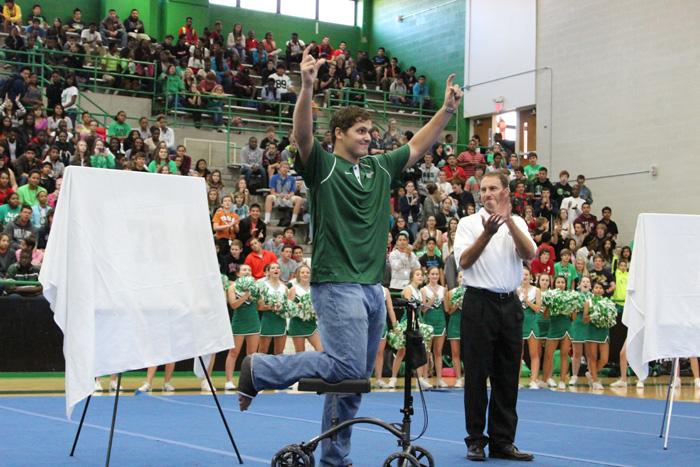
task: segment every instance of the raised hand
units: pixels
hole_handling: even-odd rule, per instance
[[[495,212],[502,220],[504,222],[509,220],[511,216],[512,212],[512,206],[510,198],[510,193],[508,189],[504,189],[498,197],[498,204],[496,208]]]
[[[486,233],[490,235],[496,234],[498,230],[504,221],[499,214],[494,213],[487,219],[482,218],[482,224]]]
[[[302,86],[312,86],[314,81],[315,80],[319,69],[326,61],[326,59],[319,59],[317,60],[310,54],[311,46],[307,46],[302,55],[302,60],[300,63],[300,67]]]
[[[444,101],[443,106],[448,107],[455,109],[459,104],[461,100],[463,95],[463,91],[461,90],[460,86],[453,83],[456,75],[453,73],[448,76],[446,83],[445,97]]]

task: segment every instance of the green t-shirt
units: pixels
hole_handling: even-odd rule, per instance
[[[555,271],[555,277],[560,275],[565,277],[567,282],[567,289],[571,290],[572,286],[573,280],[578,278],[578,276],[574,265],[570,261],[565,268],[560,262],[556,262],[554,267]]]
[[[31,206],[38,204],[37,196],[40,191],[46,192],[46,189],[40,186],[33,190],[30,187],[28,183],[19,187],[17,191],[20,201],[20,206],[25,204]]]
[[[111,123],[108,129],[108,136],[115,136],[119,138],[126,138],[131,130],[130,125],[125,122],[121,123],[115,121]]]
[[[539,164],[533,166],[529,164],[523,168],[524,174],[525,174],[527,178],[531,180],[535,178],[539,171],[541,167]]]
[[[312,221],[314,228],[314,245],[312,257],[312,282],[334,282],[368,284],[379,284],[384,276],[386,247],[390,215],[390,189],[392,179],[398,178],[409,158],[410,148],[406,145],[392,152],[363,157],[359,165],[361,183],[355,176],[353,164],[339,156],[326,152],[315,140],[306,167],[301,165],[301,158],[296,159],[295,168],[302,176],[309,190],[309,198]]]
[[[21,205],[18,205],[16,208],[12,209],[9,204],[0,205],[0,223],[3,228],[8,224],[14,221],[21,209]]]
[[[95,155],[90,156],[90,161],[91,167],[112,169],[116,167],[115,156],[110,153],[105,156],[95,154]]]

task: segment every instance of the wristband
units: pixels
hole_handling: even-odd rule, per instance
[[[453,107],[445,106],[444,109],[446,113],[450,114],[450,115],[454,113],[456,109]]]

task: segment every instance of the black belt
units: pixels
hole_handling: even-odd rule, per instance
[[[481,295],[490,298],[498,300],[503,301],[509,300],[515,297],[515,292],[513,291],[505,293],[494,292],[486,289],[471,287],[466,287],[466,292]]]

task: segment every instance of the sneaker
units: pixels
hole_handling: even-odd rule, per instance
[[[212,391],[206,378],[204,379],[202,379],[200,384],[201,392],[209,393],[213,392]],[[216,388],[214,387],[213,389],[215,393],[216,392]]]
[[[557,387],[557,383],[551,378],[548,378],[546,382],[548,387],[553,388]]]
[[[682,384],[681,379],[680,377],[676,377],[674,381],[674,387],[679,388],[680,388]]]
[[[636,384],[636,388],[641,389],[645,388],[644,387],[644,380],[638,380]]]
[[[592,389],[595,390],[603,390],[604,388],[604,387],[601,382],[597,381],[594,381],[592,384]]]
[[[380,91],[381,89],[381,87],[379,86],[375,86],[375,91]]]
[[[537,382],[535,381],[531,381],[529,384],[529,389],[539,390],[539,386]]]
[[[463,388],[464,386],[464,379],[465,378],[461,377],[457,379],[454,385],[455,388]]]
[[[417,385],[418,385],[424,389],[432,389],[433,387],[431,383],[426,379],[421,377],[420,376],[417,380]]]
[[[150,392],[152,389],[151,385],[149,383],[145,382],[137,389],[137,392]]]
[[[99,380],[96,379],[94,385],[94,392],[102,392],[103,390],[103,388]]]
[[[568,384],[570,386],[575,386],[577,382],[577,376],[573,376],[569,379]]]
[[[440,378],[438,378],[437,382],[437,386],[440,388],[447,388],[449,387],[447,383],[445,382]]]
[[[558,389],[561,390],[565,390],[567,386],[565,385],[567,384],[563,382],[565,381],[560,381],[557,386]]]
[[[627,386],[627,382],[621,379],[619,379],[610,384],[610,387],[615,388],[626,388]]]
[[[700,378],[695,378],[694,381],[694,386],[696,389],[700,389]]]
[[[377,379],[375,385],[376,383],[376,386],[382,389],[389,389],[390,387],[385,381],[381,379]]]
[[[362,87],[365,91],[367,89],[367,85],[365,84],[363,84]]]
[[[388,382],[387,384],[387,388],[390,389],[395,389],[397,381],[397,378],[393,377],[391,377]]]
[[[173,392],[175,391],[175,387],[169,382],[165,382],[163,385],[163,392]]]
[[[233,381],[227,381],[224,386],[224,390],[227,391],[232,391],[236,390],[236,387]]]
[[[539,388],[544,389],[548,388],[548,384],[545,382],[541,380],[537,380],[536,382]]]
[[[111,380],[110,382],[110,386],[109,388],[110,392],[116,392],[117,390],[117,381],[115,380]],[[124,389],[123,388],[122,386],[119,386],[119,390],[120,392]]]

